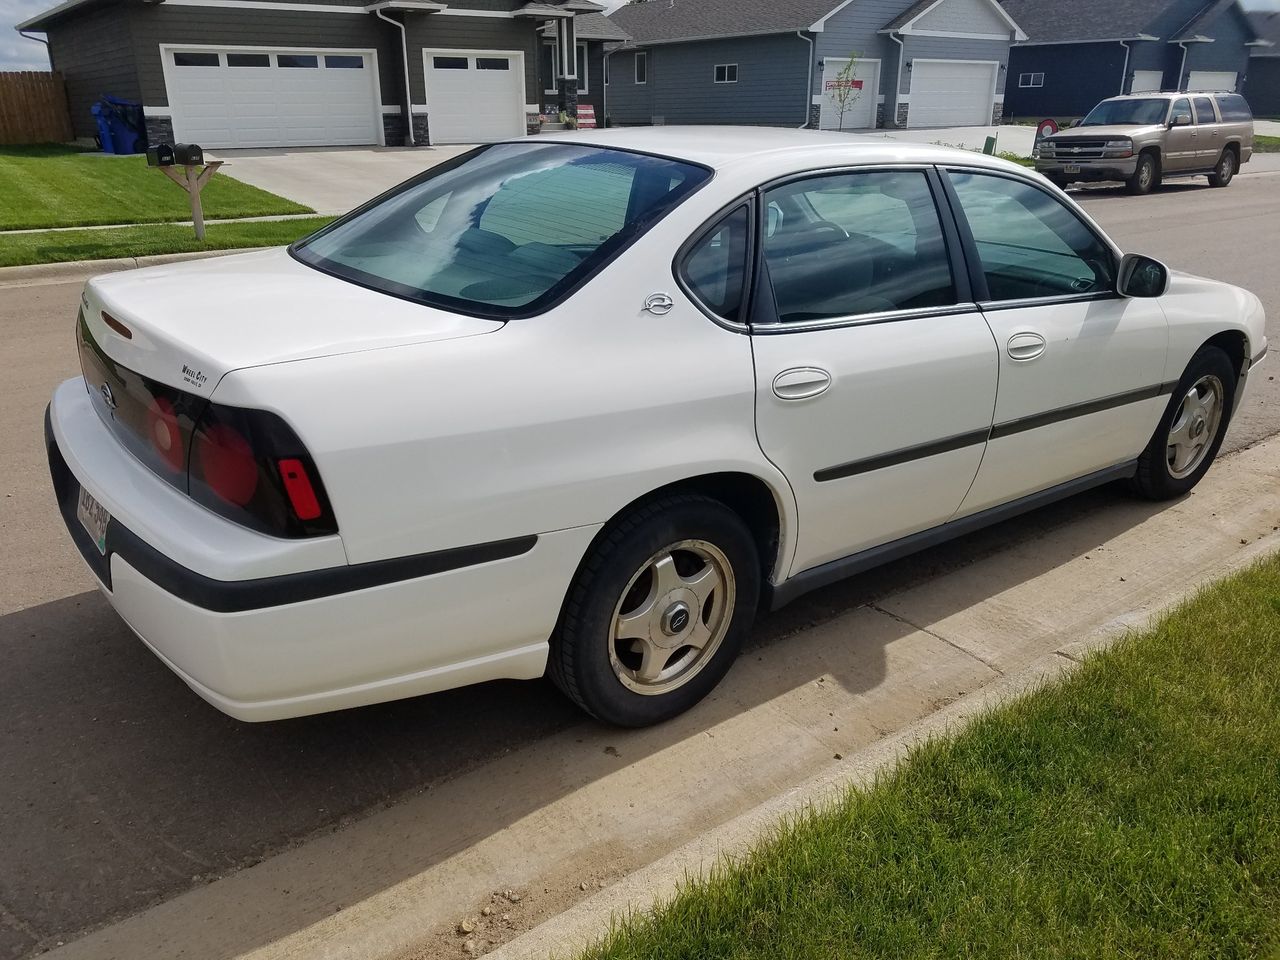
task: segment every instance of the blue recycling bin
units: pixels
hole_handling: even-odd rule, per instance
[[[123,155],[144,153],[147,145],[143,112],[140,103],[105,95],[90,107],[97,125],[99,141],[104,152]]]

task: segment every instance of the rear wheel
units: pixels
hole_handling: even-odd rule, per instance
[[[1179,497],[1191,490],[1207,472],[1218,452],[1228,427],[1236,389],[1236,373],[1227,355],[1216,346],[1201,347],[1193,358],[1175,390],[1167,409],[1148,446],[1141,456],[1133,483],[1135,491],[1148,499],[1161,500]]]
[[[1140,155],[1134,174],[1126,182],[1128,193],[1136,195],[1146,195],[1159,183],[1159,164],[1155,155],[1149,151]]]
[[[1213,187],[1225,187],[1231,183],[1238,168],[1238,164],[1235,152],[1228,147],[1223,152],[1212,174],[1208,176],[1209,184]]]
[[[590,552],[571,587],[560,630],[552,642],[549,674],[560,689],[588,713],[606,722],[629,728],[659,723],[689,709],[709,693],[727,673],[755,616],[761,581],[760,563],[753,535],[739,516],[719,501],[699,495],[675,495],[642,506],[620,519]]]

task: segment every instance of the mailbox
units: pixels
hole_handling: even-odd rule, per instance
[[[148,165],[153,167],[170,166],[175,164],[174,149],[171,144],[162,143],[147,147],[146,155]]]
[[[187,166],[204,165],[203,153],[201,147],[195,144],[174,144],[173,149],[174,162],[178,165]]]

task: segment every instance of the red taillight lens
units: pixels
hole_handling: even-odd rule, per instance
[[[296,516],[301,520],[315,520],[321,516],[322,510],[305,466],[300,459],[293,458],[279,460],[278,466],[286,491]]]
[[[185,452],[177,417],[173,404],[165,397],[153,397],[152,402],[147,411],[146,436],[152,447],[166,465],[174,471],[181,471],[185,465]]]
[[[244,507],[252,500],[258,484],[259,469],[250,443],[234,426],[218,422],[197,434],[192,469],[197,471],[213,492],[228,503]]]

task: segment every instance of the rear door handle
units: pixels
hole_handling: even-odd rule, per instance
[[[778,398],[792,401],[809,399],[820,395],[828,390],[833,381],[831,376],[827,371],[814,367],[798,367],[783,371],[774,378],[772,385],[773,391]]]
[[[1030,332],[1023,332],[1012,335],[1007,344],[1007,352],[1009,357],[1016,361],[1028,361],[1038,358],[1045,352],[1047,345],[1045,338],[1038,333]]]

